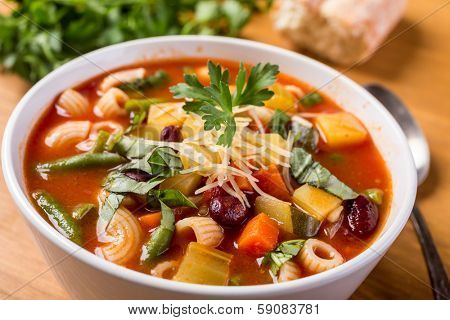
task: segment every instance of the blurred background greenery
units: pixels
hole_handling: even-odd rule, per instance
[[[0,15],[0,63],[5,69],[16,73],[31,82],[35,82],[60,65],[84,53],[112,44],[134,39],[166,35],[185,34],[196,34],[238,36],[241,30],[247,23],[253,13],[266,10],[271,7],[272,0],[94,0],[26,0],[22,1],[1,1],[9,10],[8,14]]]

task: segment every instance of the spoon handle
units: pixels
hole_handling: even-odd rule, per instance
[[[434,300],[448,300],[450,295],[450,290],[448,278],[443,264],[428,228],[418,207],[415,205],[412,212],[411,219],[419,239],[425,259],[431,284],[433,291]]]

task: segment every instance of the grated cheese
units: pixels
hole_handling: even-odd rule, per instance
[[[267,169],[267,163],[273,163],[285,167],[288,172],[291,143],[287,142],[279,145],[273,144],[265,133],[263,123],[255,111],[256,106],[246,106],[241,108],[234,108],[232,113],[237,114],[244,113],[249,116],[235,116],[236,132],[233,138],[231,146],[227,147],[217,144],[218,139],[223,133],[225,129],[205,131],[200,117],[196,115],[187,115],[191,120],[186,122],[182,130],[186,132],[192,131],[196,133],[180,142],[151,141],[154,145],[170,147],[179,152],[180,156],[190,163],[179,173],[184,174],[196,172],[201,175],[208,177],[204,186],[195,191],[196,195],[220,186],[229,194],[237,198],[244,206],[251,207],[245,194],[238,186],[235,177],[245,177],[257,193],[268,198],[274,198],[260,189],[257,184],[258,180],[252,174],[252,170]],[[256,124],[259,132],[252,131],[248,127],[253,120]]]

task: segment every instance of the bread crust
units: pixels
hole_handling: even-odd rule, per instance
[[[367,59],[383,41],[401,18],[406,5],[407,0],[276,0],[272,13],[275,23],[275,27],[288,37],[298,46],[309,50],[336,63],[347,65]]]

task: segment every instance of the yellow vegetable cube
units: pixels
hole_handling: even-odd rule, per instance
[[[363,142],[367,139],[368,133],[366,129],[357,118],[351,114],[342,112],[341,113],[329,114],[321,114],[316,119],[316,124],[318,128],[323,134],[325,136],[327,145],[333,148],[347,147],[359,144]]]
[[[147,123],[147,125],[155,129],[155,131],[160,132],[164,127],[171,126],[182,126],[185,119],[187,115],[183,108],[184,102],[169,102],[167,103],[163,103],[152,105],[150,108]]]
[[[228,283],[230,270],[230,265],[233,255],[224,252],[201,244],[196,242],[191,242],[188,246],[185,256],[184,256],[177,272],[172,280],[190,283],[214,285],[227,285]]]
[[[267,147],[266,151],[262,154],[264,164],[268,165],[272,163],[280,162],[285,160],[285,156],[284,156],[278,152],[274,151],[274,149],[283,150],[287,150],[287,141],[277,133],[262,134],[256,133],[246,133],[245,139],[258,147]]]
[[[182,135],[184,139],[197,135],[204,126],[204,119],[203,121],[200,115],[189,113],[186,117],[181,130]]]
[[[177,190],[181,192],[186,196],[193,195],[198,186],[200,185],[202,177],[195,173],[189,173],[191,174],[178,175],[168,178],[161,183],[160,188],[161,190],[168,189],[173,189]]]
[[[184,169],[186,169],[198,166],[203,166],[207,168],[208,165],[220,163],[221,161],[220,157],[219,157],[218,153],[211,151],[204,147],[200,146],[196,144],[185,143],[186,148],[181,149],[179,155],[183,165]],[[201,174],[201,171],[198,173]]]
[[[338,198],[320,189],[314,187],[307,184],[305,184],[294,191],[293,198],[293,202],[304,210],[312,215],[316,218],[321,221],[325,219],[330,212],[340,206],[342,201]]]
[[[265,102],[265,106],[269,108],[274,110],[279,109],[283,111],[291,112],[295,112],[296,108],[296,102],[294,97],[292,93],[286,90],[284,86],[278,83],[273,84],[270,88],[274,93],[273,97]]]

